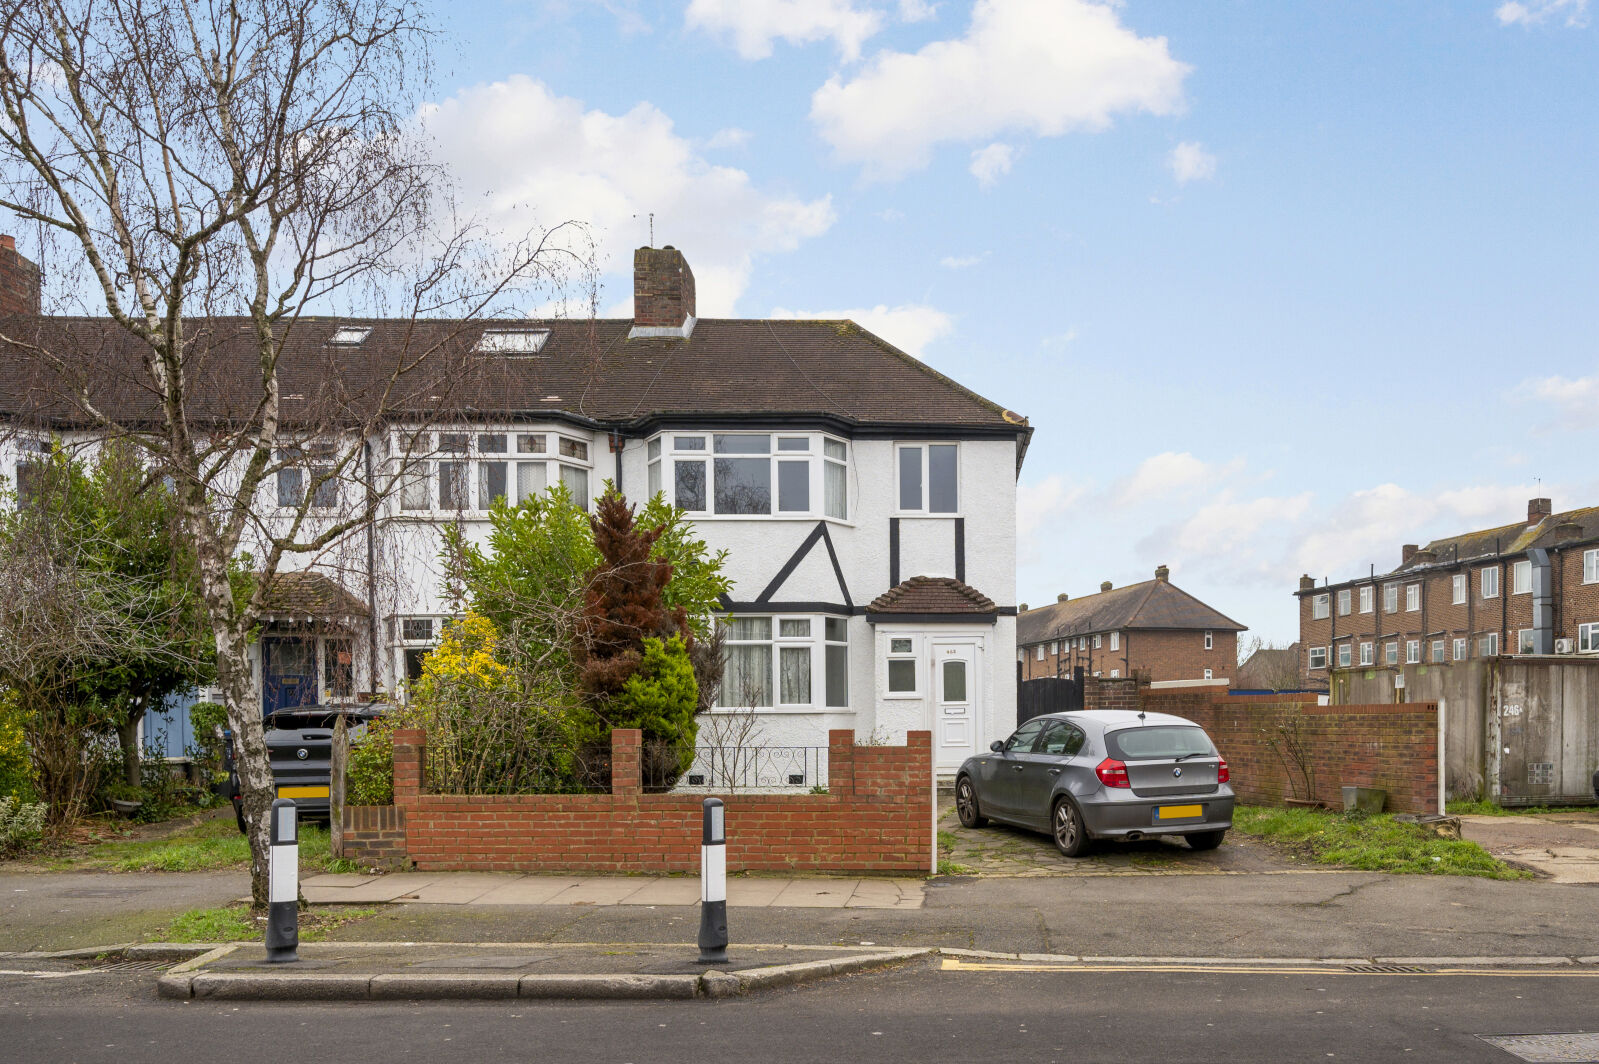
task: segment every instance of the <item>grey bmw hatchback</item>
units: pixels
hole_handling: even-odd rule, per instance
[[[989,752],[968,758],[957,772],[955,791],[958,818],[966,828],[980,828],[990,819],[1049,833],[1062,855],[1081,857],[1097,838],[1134,840],[1157,835],[1182,835],[1194,850],[1209,850],[1219,846],[1231,825],[1235,800],[1227,764],[1203,729],[1192,721],[1168,714],[1097,710],[1044,715],[1024,722],[1008,740],[993,742]]]

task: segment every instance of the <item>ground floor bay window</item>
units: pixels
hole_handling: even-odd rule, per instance
[[[841,617],[815,616],[739,616],[725,618],[726,645],[725,672],[716,705],[727,708],[812,710],[849,708],[847,620]]]

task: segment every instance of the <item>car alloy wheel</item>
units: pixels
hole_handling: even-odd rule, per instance
[[[1059,851],[1065,856],[1073,858],[1080,856],[1087,847],[1087,836],[1079,813],[1076,808],[1069,800],[1062,798],[1056,803],[1052,820],[1052,837]]]
[[[969,828],[980,828],[986,824],[986,819],[979,814],[975,788],[969,777],[962,776],[956,785],[956,802],[958,817],[963,826]]]

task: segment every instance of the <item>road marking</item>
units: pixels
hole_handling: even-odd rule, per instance
[[[1346,966],[1294,966],[1245,964],[1231,965],[1209,964],[1058,964],[1015,962],[969,962],[954,958],[944,958],[940,970],[956,972],[998,972],[1151,973],[1256,974],[1292,975],[1440,976],[1531,977],[1554,978],[1599,978],[1599,969],[1581,970],[1538,968],[1534,969],[1494,968],[1441,968],[1418,971],[1350,971]]]

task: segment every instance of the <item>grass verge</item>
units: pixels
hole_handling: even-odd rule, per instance
[[[248,905],[239,904],[220,908],[190,910],[177,917],[168,925],[147,936],[147,941],[164,942],[193,942],[212,943],[255,940],[263,937],[265,916],[253,916]],[[328,906],[307,908],[301,911],[299,919],[299,934],[301,941],[322,941],[330,931],[344,924],[372,916],[379,910],[375,907]]]
[[[1544,806],[1540,805],[1508,807],[1498,805],[1485,799],[1450,801],[1446,806],[1447,813],[1454,815],[1475,815],[1501,817],[1586,811],[1591,812],[1595,811],[1595,806]]]
[[[1498,879],[1530,879],[1533,873],[1507,865],[1473,842],[1442,838],[1418,825],[1396,821],[1388,814],[1333,813],[1310,810],[1238,806],[1234,813],[1234,830],[1259,838],[1281,849],[1322,864],[1389,873],[1459,875]]]
[[[174,872],[248,870],[250,854],[247,840],[239,833],[231,815],[223,814],[159,838],[130,838],[111,836],[76,844],[35,858],[49,871]],[[354,861],[333,858],[328,828],[307,824],[300,827],[300,866],[302,874],[359,871]]]

